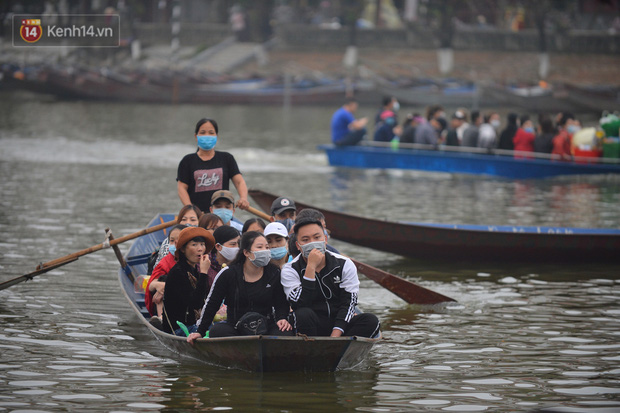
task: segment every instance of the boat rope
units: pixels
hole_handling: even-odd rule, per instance
[[[297,332],[297,337],[300,337],[304,339],[304,341],[315,341],[315,338],[308,337],[306,334],[298,333]]]
[[[171,333],[169,334],[176,335],[175,330],[172,326],[171,321],[170,323],[170,318],[168,317],[165,305],[166,304],[162,302],[163,306],[163,311],[169,326],[171,330]]]
[[[111,229],[107,228],[105,230],[105,239],[102,244],[102,247],[103,249],[112,247],[111,246],[110,243],[110,239],[112,235]]]

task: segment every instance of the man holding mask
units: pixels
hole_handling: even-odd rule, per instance
[[[301,253],[282,268],[281,281],[286,296],[294,311],[293,323],[298,333],[310,336],[329,336],[333,337],[348,336],[374,337],[380,334],[380,324],[378,319],[373,313],[356,314],[355,310],[359,289],[359,281],[356,268],[352,261],[344,256],[326,251],[326,243],[323,225],[318,220],[304,219],[295,221],[294,232],[297,239],[296,244]]]

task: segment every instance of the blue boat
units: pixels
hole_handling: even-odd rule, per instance
[[[620,160],[611,158],[597,158],[575,157],[573,161],[564,161],[554,160],[551,155],[501,150],[488,150],[480,148],[466,148],[441,146],[435,149],[432,145],[410,144],[401,144],[398,149],[392,149],[389,143],[372,142],[372,145],[364,145],[340,147],[333,145],[320,145],[319,149],[325,150],[331,166],[355,168],[403,169],[496,176],[515,179],[525,179],[542,178],[562,175],[615,174],[620,173]],[[515,155],[531,157],[536,158],[515,158]]]
[[[149,323],[150,316],[144,304],[144,293],[140,291],[140,287],[136,288],[134,277],[147,272],[147,261],[152,252],[157,249],[167,234],[166,228],[138,238],[130,248],[126,257],[127,266],[119,270],[118,275],[121,289],[141,323],[147,328],[162,345],[173,353],[188,359],[222,367],[254,372],[275,372],[290,371],[321,372],[352,368],[363,362],[373,345],[382,338],[346,337],[333,338],[329,337],[248,336],[215,338],[203,338],[195,340],[194,345],[190,345],[185,338],[169,334],[159,330]],[[174,214],[159,214],[152,219],[147,228],[153,227],[174,220]]]

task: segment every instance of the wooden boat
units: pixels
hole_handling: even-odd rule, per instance
[[[481,88],[477,85],[471,82],[465,82],[452,79],[446,79],[444,80],[435,80],[421,81],[417,84],[409,85],[405,84],[403,85],[393,84],[386,81],[382,82],[379,88],[384,96],[393,96],[402,104],[425,107],[431,105],[441,105],[447,107],[479,107],[482,102],[486,107],[496,103],[489,98],[481,99]]]
[[[144,293],[136,292],[133,282],[121,268],[118,274],[123,293],[143,325],[150,330],[157,340],[173,353],[209,364],[224,367],[256,372],[289,371],[332,371],[351,368],[362,362],[378,339],[355,337],[332,338],[328,337],[298,337],[252,336],[206,339],[198,339],[193,346],[187,343],[184,337],[180,337],[165,333],[152,326],[148,321],[150,317],[144,303]],[[146,274],[148,255],[157,248],[166,235],[163,229],[137,239],[127,253],[126,261],[135,274]],[[150,227],[175,219],[173,214],[159,214],[146,227]]]
[[[620,230],[544,227],[463,225],[417,223],[384,221],[357,216],[304,204],[295,200],[298,209],[313,208],[321,211],[325,216],[331,237],[357,245],[414,258],[444,260],[453,259],[467,261],[508,261],[569,262],[574,261],[593,262],[600,261],[620,263]],[[258,190],[250,190],[249,193],[258,206],[267,211],[278,196]]]
[[[572,102],[586,107],[591,110],[600,112],[603,111],[609,111],[611,112],[620,110],[620,87],[611,85],[605,85],[601,86],[597,85],[587,86],[583,86],[571,84],[566,84],[565,86],[568,91],[568,99]]]
[[[579,111],[586,108],[578,102],[568,100],[568,92],[563,88],[554,88],[549,85],[542,87],[538,85],[529,86],[513,85],[506,85],[493,83],[484,86],[483,91],[484,95],[489,97],[499,104],[509,107],[518,107],[525,110],[533,112],[564,111]]]
[[[170,72],[164,76],[158,72],[121,73],[106,69],[97,70],[68,67],[46,67],[37,69],[39,73],[36,79],[14,83],[30,90],[51,94],[63,98],[126,102],[160,103],[223,104],[282,104],[286,102],[293,104],[328,104],[341,103],[348,88],[344,81],[330,80],[313,81],[307,80],[287,85],[279,81],[269,81],[258,79],[219,82],[215,83],[206,79],[198,79],[190,74]]]
[[[319,148],[325,150],[331,166],[358,168],[407,169],[454,173],[476,174],[497,176],[515,179],[524,179],[541,178],[564,175],[601,174],[620,174],[620,160],[613,158],[599,158],[577,157],[571,162],[554,160],[551,155],[501,150],[489,150],[481,148],[468,148],[443,146],[436,148],[430,145],[412,144],[401,144],[397,151],[390,148],[389,143],[373,142],[366,145],[339,147],[332,145],[320,145]],[[533,159],[515,158],[515,155],[534,157]]]

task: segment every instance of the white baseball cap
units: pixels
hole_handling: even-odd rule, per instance
[[[288,238],[288,232],[286,228],[282,223],[278,222],[272,222],[267,225],[264,230],[264,235],[265,237],[269,235],[275,234],[284,237]]]

